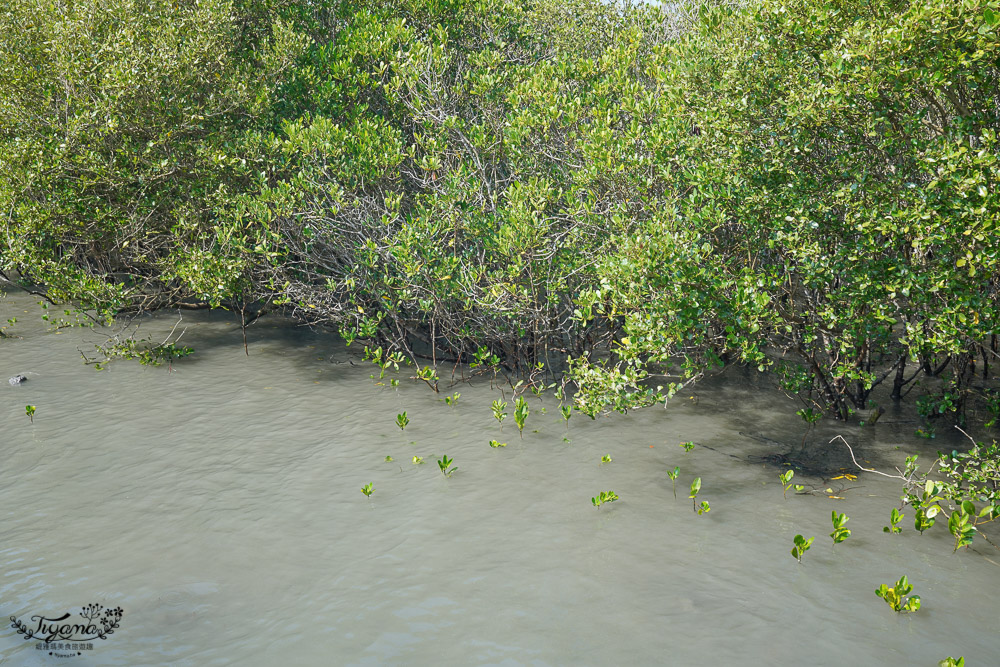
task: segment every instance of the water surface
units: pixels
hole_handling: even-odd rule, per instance
[[[224,313],[184,313],[184,341],[198,351],[171,369],[118,361],[99,372],[81,362],[102,334],[91,329],[50,329],[31,298],[12,291],[0,304],[0,322],[16,315],[15,338],[0,339],[0,375],[28,374],[22,387],[0,383],[0,613],[4,618],[68,612],[94,602],[125,610],[119,630],[71,660],[50,657],[8,627],[0,632],[0,663],[21,665],[379,665],[842,664],[933,665],[949,654],[979,665],[1000,663],[992,590],[1000,579],[1000,554],[983,544],[955,555],[943,524],[919,537],[907,507],[901,536],[881,532],[900,493],[899,483],[864,473],[855,481],[829,479],[852,466],[845,450],[824,443],[842,432],[865,460],[889,470],[908,454],[952,446],[952,440],[919,441],[904,416],[888,413],[874,429],[825,423],[808,440],[828,471],[796,477],[818,493],[784,499],[770,455],[792,451],[805,433],[793,402],[738,369],[706,381],[668,407],[591,420],[577,414],[564,427],[554,398],[530,399],[531,414],[522,441],[510,416],[500,430],[488,406],[500,393],[484,382],[454,386],[462,398],[451,409],[423,385],[402,379],[399,389],[375,385],[369,367],[332,335],[313,332],[277,317],[251,327],[247,357],[235,319]],[[917,614],[898,616],[873,594],[875,587],[907,575],[925,604]],[[834,548],[829,537],[831,509],[851,515],[852,538]],[[698,517],[687,497],[692,478],[701,477],[711,512]],[[788,554],[796,532],[817,538],[801,565]],[[168,314],[145,320],[139,332],[162,335],[176,319]],[[601,490],[615,490],[621,500],[596,510],[589,499]],[[435,464],[442,454],[452,456],[459,472],[446,479]],[[680,465],[676,501],[666,471]],[[403,432],[393,422],[404,409],[412,422]],[[688,439],[699,445],[688,455],[677,444]],[[32,424],[23,412],[26,403],[38,407]],[[370,481],[376,490],[369,500],[359,490]],[[509,445],[493,450],[491,438]]]

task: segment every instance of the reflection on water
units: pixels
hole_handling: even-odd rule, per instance
[[[787,399],[735,371],[704,383],[669,407],[591,421],[576,414],[565,428],[554,401],[533,399],[523,441],[512,423],[501,432],[488,407],[497,394],[487,384],[462,385],[459,403],[450,408],[423,386],[403,381],[398,390],[375,386],[366,367],[337,341],[275,317],[249,329],[250,357],[245,356],[237,325],[223,314],[184,314],[194,355],[168,370],[119,361],[100,372],[82,364],[78,348],[89,353],[101,334],[87,329],[45,330],[31,299],[13,293],[0,303],[0,322],[17,315],[16,339],[0,339],[0,375],[27,374],[21,387],[0,383],[3,467],[0,473],[0,607],[3,618],[74,612],[90,602],[125,610],[119,630],[67,665],[675,664],[929,665],[948,655],[964,655],[970,664],[995,664],[1000,651],[993,598],[982,593],[998,581],[1000,558],[985,549],[951,555],[950,537],[942,526],[918,537],[909,510],[899,537],[881,533],[900,491],[897,483],[865,475],[852,482],[797,475],[796,479],[820,490],[836,484],[836,493],[782,498],[777,468],[766,456],[796,451],[804,429]],[[812,452],[841,431],[868,461],[885,467],[901,464],[906,452],[933,451],[890,413],[871,431],[829,424],[810,437]],[[873,594],[876,587],[907,575],[925,604],[916,615],[898,616]],[[0,657],[9,664],[48,665],[55,661],[9,628],[0,631]],[[829,538],[831,509],[851,515],[852,538],[834,547]],[[686,493],[696,476],[712,512],[696,516]],[[817,538],[799,566],[789,553],[796,532]],[[614,490],[622,500],[595,510],[589,499],[601,490]],[[460,470],[447,480],[434,462],[446,453]],[[174,321],[167,315],[142,325],[149,332],[167,331]],[[850,463],[842,450],[820,459],[832,470]],[[675,501],[666,470],[681,466]],[[400,432],[394,417],[405,409],[412,423]],[[677,444],[688,439],[701,445],[687,455]],[[32,424],[23,411],[27,403],[38,407]],[[376,490],[369,500],[360,491],[370,481]],[[493,450],[491,438],[510,445]]]

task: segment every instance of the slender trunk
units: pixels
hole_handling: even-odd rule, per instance
[[[901,392],[905,383],[904,379],[907,359],[907,355],[904,353],[898,361],[891,395],[891,399],[896,402],[900,401],[902,397]]]

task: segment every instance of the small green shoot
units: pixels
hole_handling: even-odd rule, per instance
[[[514,419],[519,431],[520,436],[523,440],[523,431],[527,417],[530,411],[527,403],[522,396],[518,396],[515,403]]]
[[[412,464],[417,465],[419,465],[425,463],[424,459],[422,457],[414,455],[412,458]]]
[[[781,482],[783,491],[783,498],[787,498],[786,494],[787,492],[792,486],[791,480],[794,476],[794,470],[789,469],[785,472],[778,475]]]
[[[596,496],[592,498],[592,504],[599,509],[602,504],[614,502],[619,499],[618,495],[612,491],[602,491]]]
[[[851,534],[851,530],[844,527],[849,520],[849,517],[843,513],[838,513],[834,510],[832,513],[832,522],[834,530],[830,535],[833,540],[834,544],[839,544],[848,538]]]
[[[25,405],[25,413],[29,418],[29,422],[33,424],[33,416],[36,411],[36,406],[32,405]]]
[[[964,657],[960,657],[957,659],[950,657],[948,657],[938,662],[938,667],[965,667]]]
[[[689,497],[692,501],[693,511],[697,512],[696,501],[697,496],[701,489],[702,481],[700,477],[694,479],[690,487],[690,493]]]
[[[373,494],[374,490],[372,481],[361,488],[363,494],[367,497],[369,497]]]
[[[691,452],[696,445],[691,441],[683,442],[678,445],[685,450],[685,453]]]
[[[403,431],[410,422],[410,421],[407,415],[406,410],[396,416],[396,425]]]
[[[562,417],[568,428],[568,422],[571,416],[572,412],[572,406],[567,405],[560,406],[560,410]]]
[[[701,515],[710,511],[710,504],[706,501],[702,501],[700,505],[697,510],[697,515]]]
[[[672,483],[672,487],[673,493],[675,499],[677,498],[676,487],[676,481],[679,475],[680,470],[679,467],[675,467],[673,470],[667,471],[667,474],[670,479]]]
[[[499,423],[502,431],[502,424],[507,415],[505,411],[507,407],[507,403],[498,399],[492,402],[492,409],[494,417]]]
[[[506,447],[508,443],[502,443],[496,440],[492,439],[491,439],[489,443],[492,448],[499,448]]]
[[[912,586],[908,582],[907,578],[904,574],[896,583],[892,588],[883,583],[875,592],[877,596],[883,599],[892,609],[898,613],[903,612],[914,612],[918,610],[921,604],[919,595],[914,595],[904,600],[904,596],[910,593]]]
[[[394,460],[392,456],[388,455],[384,458],[385,462],[393,462]]]
[[[461,395],[461,394],[457,392],[451,396],[446,396],[444,399],[445,403],[452,408],[455,404],[456,405]]]
[[[601,457],[601,463],[609,463],[613,460],[610,454],[606,454]]]
[[[897,508],[892,508],[890,515],[890,525],[883,527],[883,532],[893,534],[897,534],[901,532],[902,528],[898,526],[899,523],[904,517]]]
[[[807,539],[800,534],[797,534],[793,540],[794,545],[791,551],[791,555],[796,558],[799,563],[801,563],[803,554],[810,549],[811,545],[815,538],[812,537]]]
[[[454,460],[446,455],[443,455],[442,459],[438,460],[437,462],[442,473],[445,477],[449,477],[459,468],[455,467],[449,467]]]

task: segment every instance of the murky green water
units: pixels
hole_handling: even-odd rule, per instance
[[[533,399],[523,442],[509,417],[501,433],[488,406],[499,395],[486,384],[461,385],[459,405],[450,408],[424,386],[403,380],[398,390],[373,385],[370,367],[353,359],[337,340],[274,318],[250,328],[248,358],[233,320],[217,314],[185,314],[185,338],[198,352],[169,371],[121,361],[100,372],[82,364],[77,348],[90,352],[101,334],[85,329],[46,331],[32,298],[12,294],[0,303],[0,322],[17,315],[19,339],[0,339],[0,375],[29,374],[19,388],[0,382],[0,613],[4,619],[75,612],[91,602],[124,609],[119,629],[75,658],[51,657],[8,627],[0,632],[0,663],[15,665],[385,665],[628,665],[934,665],[945,656],[965,655],[968,665],[1000,665],[994,589],[1000,578],[1000,555],[987,546],[953,555],[945,526],[919,537],[908,509],[900,536],[882,534],[900,485],[866,474],[851,482],[798,475],[796,480],[835,493],[783,498],[775,468],[757,457],[789,450],[804,433],[792,402],[735,371],[708,381],[669,407],[592,421],[575,414],[566,430],[554,401]],[[866,460],[885,468],[901,464],[905,454],[952,445],[916,439],[912,425],[889,413],[874,430],[828,424],[810,439],[819,444],[842,431]],[[875,587],[908,575],[925,606],[914,615],[896,615],[874,593]],[[850,514],[853,536],[835,548],[828,536],[832,509]],[[697,475],[712,512],[696,516],[686,491]],[[788,554],[796,532],[817,538],[801,566]],[[621,500],[596,511],[589,499],[601,490],[615,490]],[[435,463],[445,453],[460,470],[446,480]],[[169,316],[144,323],[142,331],[162,331],[174,322]],[[681,466],[675,501],[666,470]],[[393,421],[405,409],[412,423],[402,432]],[[846,451],[837,451],[827,463],[848,467]],[[676,445],[688,439],[700,444],[688,455]],[[32,425],[23,411],[26,403],[38,406]],[[373,481],[371,500],[359,489]],[[493,450],[490,438],[510,445]]]

